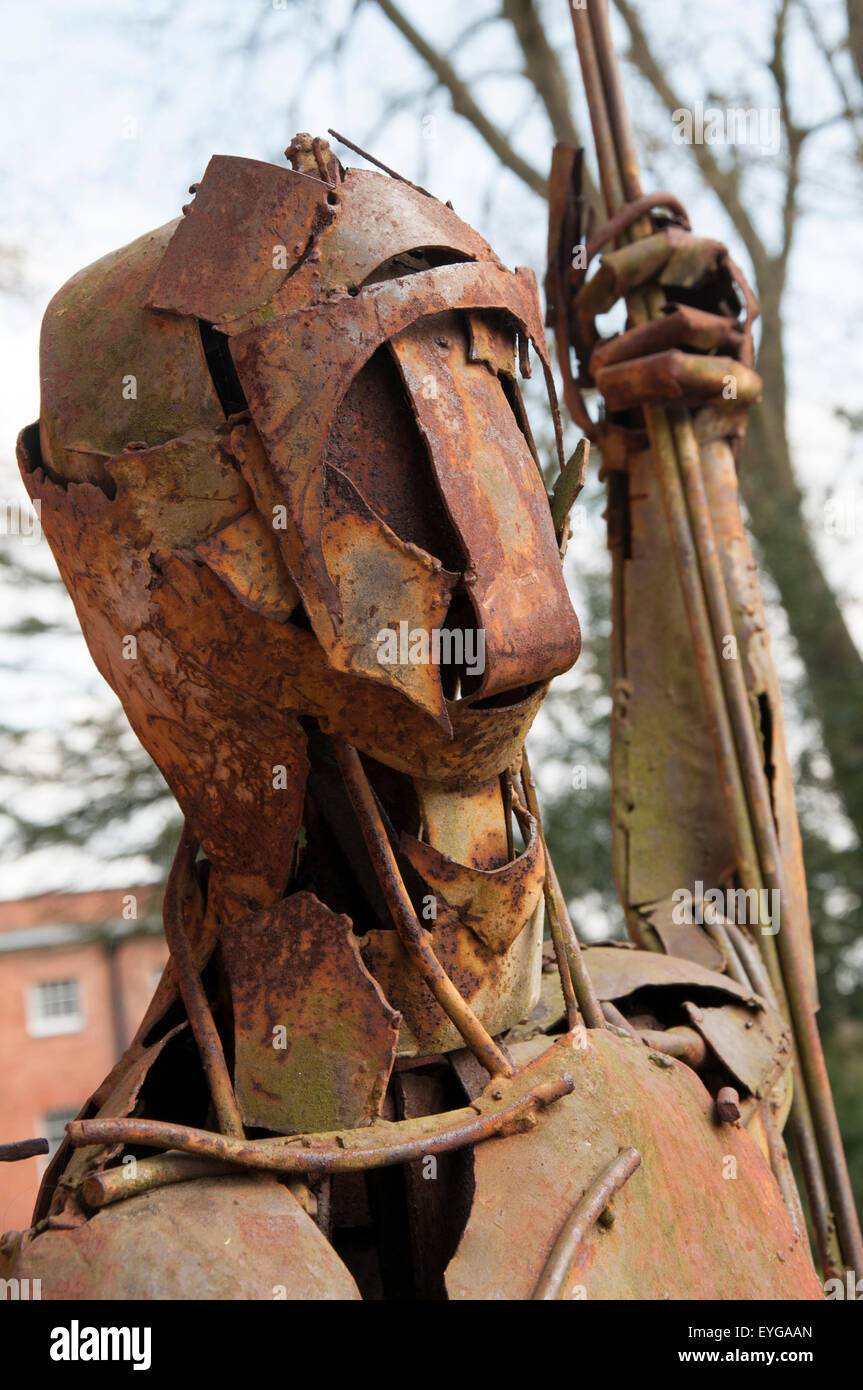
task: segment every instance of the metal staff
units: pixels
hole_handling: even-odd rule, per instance
[[[699,678],[713,740],[741,880],[745,888],[778,890],[785,917],[777,939],[758,934],[771,980],[790,1021],[794,1035],[798,1086],[792,1122],[823,1266],[834,1264],[833,1218],[846,1267],[859,1269],[863,1263],[863,1245],[817,1025],[802,946],[802,925],[791,915],[799,909],[788,894],[770,796],[740,664],[719,660],[723,635],[733,630],[730,606],[712,529],[699,450],[690,412],[645,404],[644,415],[661,490],[686,609]],[[590,0],[589,8],[570,8],[589,108],[605,204],[609,218],[642,198],[635,148],[611,37],[606,0]],[[656,288],[629,294],[627,302],[631,323],[639,326],[661,317],[664,295]],[[634,220],[625,239],[638,240],[653,233],[648,217]],[[833,1207],[830,1213],[824,1200],[824,1188]]]

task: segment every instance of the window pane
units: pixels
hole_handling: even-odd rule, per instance
[[[37,1008],[40,1015],[45,1018],[55,1018],[79,1014],[78,985],[75,979],[66,980],[42,982],[37,985]]]

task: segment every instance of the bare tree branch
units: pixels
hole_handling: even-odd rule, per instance
[[[513,26],[524,59],[524,74],[541,99],[557,142],[579,147],[583,143],[572,116],[572,99],[563,65],[548,40],[543,23],[533,0],[503,0],[502,14]],[[601,200],[587,170],[582,168],[582,191],[588,203],[601,212]]]
[[[515,174],[535,193],[543,198],[547,198],[547,179],[514,149],[504,132],[487,118],[474,99],[467,84],[459,77],[449,59],[438,51],[419,33],[391,0],[375,0],[380,9],[416,52],[433,71],[441,84],[449,93],[454,110],[470,123],[505,167]]]
[[[804,0],[800,0],[800,7],[810,33],[824,60],[842,103],[841,111],[810,128],[810,133],[824,128],[840,119],[846,119],[851,127],[856,141],[858,158],[863,158],[863,138],[859,124],[861,113],[855,106],[842,73],[836,63],[836,50],[830,47],[823,35],[810,5]],[[859,70],[863,82],[863,0],[848,0],[848,15],[849,27],[848,46],[857,60],[854,47],[855,37],[859,48]]]
[[[777,287],[780,296],[784,289],[788,262],[797,220],[797,194],[799,182],[800,154],[807,132],[795,125],[790,113],[788,79],[785,58],[786,27],[791,0],[783,0],[777,11],[774,29],[773,50],[768,66],[774,78],[780,103],[781,117],[785,130],[788,147],[788,160],[786,184],[782,210],[782,243],[776,258]]]
[[[749,254],[757,273],[770,258],[766,247],[742,201],[739,175],[737,171],[723,169],[714,157],[711,147],[703,143],[692,144],[692,151],[704,179],[722,202]],[[614,0],[629,33],[630,48],[627,58],[648,81],[665,107],[672,113],[686,106],[671,86],[666,75],[655,60],[635,9],[627,0]]]
[[[542,22],[537,13],[533,0],[503,0],[502,15],[512,24],[524,58],[524,73],[542,100],[557,141],[577,146],[582,144],[571,114],[572,103],[564,70],[556,54],[549,43]]]
[[[859,79],[863,84],[863,0],[847,0],[846,6],[848,26],[848,47],[854,62]]]

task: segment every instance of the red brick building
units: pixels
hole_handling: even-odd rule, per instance
[[[53,1152],[62,1138],[64,1124],[76,1114],[128,1044],[144,1012],[167,957],[159,912],[161,891],[151,885],[129,889],[47,895],[0,903],[0,1143],[35,1137],[48,1137]],[[13,1163],[0,1163],[0,1232],[29,1226],[34,1199],[47,1158],[33,1158]]]

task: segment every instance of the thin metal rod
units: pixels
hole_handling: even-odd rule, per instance
[[[825,1279],[840,1274],[845,1266],[845,1260],[840,1247],[806,1092],[796,1066],[790,1118],[791,1135],[799,1163],[821,1269]]]
[[[17,1162],[31,1157],[48,1154],[50,1148],[48,1140],[44,1138],[33,1138],[29,1139],[0,1144],[0,1162]]]
[[[615,1193],[620,1190],[640,1165],[642,1160],[639,1152],[633,1148],[624,1148],[599,1176],[580,1199],[560,1231],[532,1296],[534,1301],[550,1301],[559,1299],[563,1293],[579,1248],[590,1230],[600,1217]]]
[[[704,928],[722,954],[726,972],[732,979],[746,987],[751,987],[753,982],[751,982],[745,969],[729,936],[726,923],[708,921],[705,916]]]
[[[795,1038],[792,1076],[793,1094],[789,1120],[792,1139],[799,1163],[820,1266],[825,1279],[841,1272],[844,1266],[808,1101]],[[749,974],[757,990],[785,1019],[790,1021],[790,1010],[775,939],[770,935],[760,937],[761,955],[741,927],[728,925],[745,958],[751,958]]]
[[[581,944],[575,932],[553,862],[549,857],[550,877],[561,923],[565,950],[581,1012],[588,1028],[605,1028],[606,1024],[599,999],[585,963]]]
[[[357,752],[344,738],[337,737],[332,740],[337,762],[381,889],[406,953],[443,1010],[485,1069],[493,1076],[513,1076],[514,1068],[461,995],[439,962],[417,917],[404,884],[377,805]]]
[[[629,202],[639,199],[642,195],[638,163],[633,134],[611,34],[606,0],[591,0],[584,12],[591,24],[602,82],[608,121],[617,153],[618,174],[622,182],[625,200]]]
[[[164,928],[168,946],[175,963],[178,986],[199,1052],[220,1126],[225,1134],[242,1137],[244,1133],[241,1116],[231,1082],[221,1043],[197,967],[192,956],[185,930],[183,904],[185,887],[193,878],[197,843],[187,822],[185,821],[166,888],[163,911]]]
[[[608,216],[612,217],[625,200],[619,173],[614,139],[606,108],[601,75],[588,13],[586,9],[569,6],[587,100],[597,157],[601,186]]]
[[[524,785],[524,760],[527,753],[522,749],[522,780],[528,814],[532,815],[542,847],[544,862],[543,896],[565,1007],[567,1028],[570,1032],[581,1023],[572,975],[568,962],[562,927],[554,896],[550,889],[550,859],[542,830],[541,822],[530,810],[531,798],[528,787]],[[536,804],[535,793],[532,801]]]
[[[706,1058],[707,1048],[704,1039],[695,1030],[682,1025],[665,1030],[640,1029],[637,1035],[644,1044],[653,1050],[676,1058],[695,1070],[702,1066]]]
[[[478,1113],[479,1102],[453,1111],[399,1122],[380,1121],[336,1133],[300,1135],[284,1138],[249,1141],[171,1123],[142,1119],[97,1119],[71,1122],[66,1129],[73,1146],[120,1143],[172,1149],[257,1170],[291,1173],[323,1173],[361,1171],[395,1165],[479,1143],[503,1131],[512,1133],[536,1123],[536,1113],[574,1089],[572,1074],[565,1073],[511,1097],[505,1091],[500,1102],[490,1102]]]
[[[144,1159],[137,1159],[133,1174],[127,1164],[87,1175],[81,1186],[81,1193],[86,1204],[94,1209],[100,1209],[121,1200],[165,1186],[196,1179],[234,1174],[242,1171],[241,1166],[220,1160],[198,1157],[178,1152],[168,1152]]]
[[[560,920],[553,894],[546,894],[544,885],[544,899],[560,982],[564,999],[567,1028],[570,1032],[581,1023],[572,975],[569,965]],[[549,863],[546,859],[546,882],[549,876]]]
[[[546,842],[536,790],[536,784],[531,769],[526,748],[522,749],[522,781],[527,807],[536,822],[544,854],[546,871],[544,889],[546,905],[553,937],[556,931],[559,935],[571,982],[585,1025],[589,1028],[606,1028],[607,1024],[597,995],[584,963],[580,944],[573,928]],[[561,983],[566,997],[565,973],[561,968]]]
[[[328,133],[339,142],[395,180],[407,185],[427,197],[434,196],[425,189],[406,178],[367,151],[332,128],[328,128]]]
[[[800,1197],[789,1160],[786,1146],[770,1101],[766,1099],[762,1104],[762,1119],[767,1142],[770,1165],[784,1198],[795,1232],[804,1243],[811,1260],[812,1254]]]

